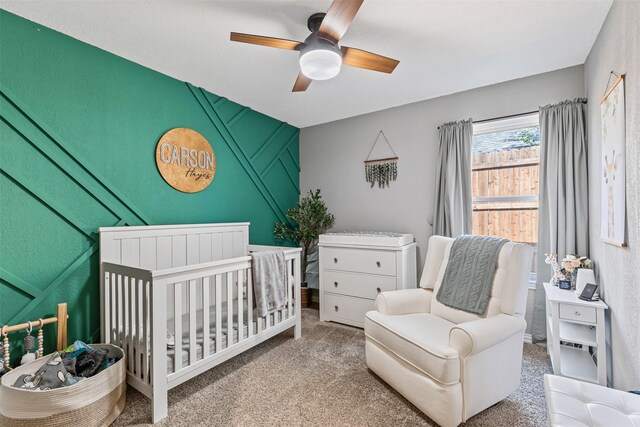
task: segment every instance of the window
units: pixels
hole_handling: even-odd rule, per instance
[[[537,252],[540,137],[538,113],[528,115],[474,124],[472,169],[473,233],[506,238],[516,242],[526,243],[534,247],[534,258],[531,271],[531,280],[535,281]]]

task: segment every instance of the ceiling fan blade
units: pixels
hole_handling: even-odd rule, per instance
[[[285,39],[240,33],[230,32],[230,41],[240,42],[259,45],[290,50],[297,50],[299,46],[304,45],[304,43],[296,41]]]
[[[306,91],[310,84],[311,84],[312,80],[307,77],[301,72],[300,72],[295,82],[293,87],[292,92],[301,92]]]
[[[343,56],[343,64],[355,67],[387,73],[391,74],[399,63],[399,61],[394,59],[362,50],[343,46],[341,49]]]
[[[323,38],[328,39],[336,43],[343,37],[361,6],[364,0],[334,0],[322,21],[322,22],[318,31],[318,35]]]

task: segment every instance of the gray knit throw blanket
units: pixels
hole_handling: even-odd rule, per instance
[[[253,284],[257,314],[260,317],[264,317],[270,312],[278,309],[286,305],[287,301],[286,296],[288,279],[287,272],[287,266],[283,250],[274,250],[272,251],[258,251],[252,253],[252,262]]]
[[[485,314],[490,296],[500,251],[502,247],[508,240],[494,237],[470,235],[463,235],[456,238],[453,242],[443,280],[436,297],[439,302],[453,308],[480,315]]]

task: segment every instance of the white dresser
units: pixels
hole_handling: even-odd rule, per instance
[[[379,292],[416,287],[416,245],[411,234],[366,232],[364,233],[332,233],[321,235],[319,239],[320,303],[320,320],[337,322],[359,327],[363,327],[365,313],[374,309],[374,300]]]

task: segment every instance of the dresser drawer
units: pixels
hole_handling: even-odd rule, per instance
[[[330,248],[322,248],[322,257],[324,265],[324,269],[358,272],[395,276],[396,274],[396,253],[393,251],[384,251],[357,249]]]
[[[353,297],[324,292],[323,299],[324,314],[327,320],[335,320],[356,326],[363,327],[366,312],[374,310],[375,306],[374,300]]]
[[[560,319],[591,323],[596,324],[596,308],[592,307],[586,307],[574,305],[566,304],[559,304],[559,317]]]
[[[323,279],[323,290],[327,292],[370,299],[375,299],[378,293],[396,289],[396,278],[391,276],[369,275],[327,270],[324,270],[322,275]]]

